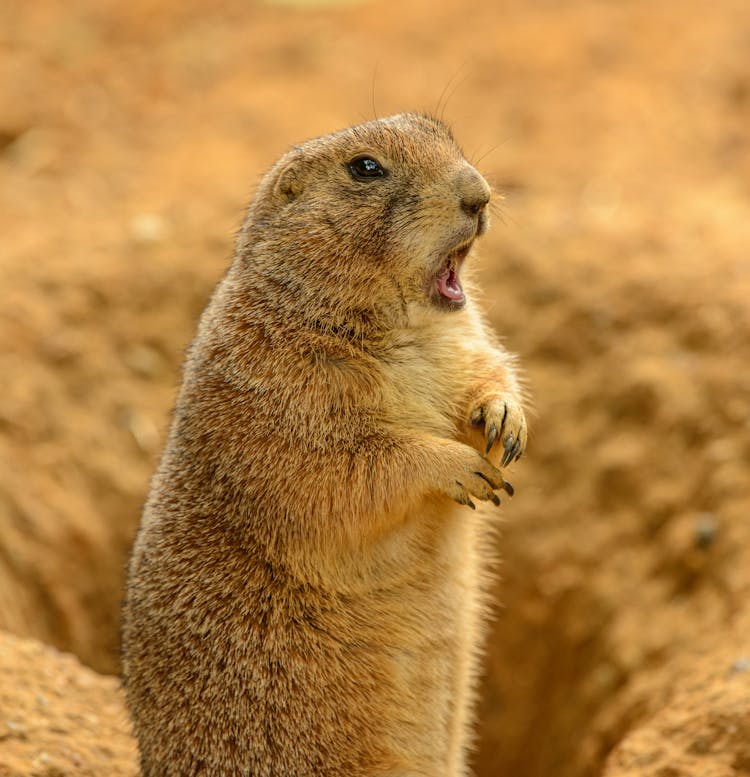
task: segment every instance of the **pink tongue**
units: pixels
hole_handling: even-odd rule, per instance
[[[462,300],[464,295],[456,274],[453,269],[448,269],[437,277],[436,283],[439,293],[448,299],[458,301]]]

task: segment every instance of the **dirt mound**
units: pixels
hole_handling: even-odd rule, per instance
[[[622,739],[607,768],[651,775],[632,754],[662,733],[678,751],[688,740],[668,733],[680,721],[707,732],[707,763],[742,774],[740,751],[730,730],[743,712],[715,713],[714,693],[733,695],[745,675],[721,675],[738,656],[750,589],[750,86],[746,62],[750,27],[746,0],[666,2],[487,2],[401,3],[396,17],[385,2],[305,9],[265,4],[136,0],[130,3],[45,1],[0,6],[0,272],[5,293],[0,317],[0,626],[68,649],[99,671],[116,672],[122,573],[150,473],[163,440],[184,347],[213,284],[225,268],[247,193],[260,173],[289,143],[398,109],[435,108],[445,88],[457,138],[506,198],[480,250],[480,269],[492,322],[524,364],[536,407],[528,453],[512,473],[517,495],[505,511],[498,613],[489,644],[477,772],[481,775],[584,777],[601,773],[608,755]],[[717,655],[706,684],[699,696],[681,692],[674,666],[689,666],[696,644]],[[670,749],[656,754],[667,770]]]
[[[33,640],[18,638],[0,631],[0,776],[10,777],[134,777],[138,773],[135,744],[130,735],[123,698],[117,679],[101,677],[81,665],[77,659]]]
[[[692,651],[669,669],[673,678],[669,688],[669,699],[656,713],[634,728],[614,750],[607,762],[603,777],[638,777],[646,773],[658,777],[733,777],[750,774],[750,618],[746,617],[739,627],[727,633],[708,636],[713,648]],[[656,693],[664,693],[664,683],[657,683]]]

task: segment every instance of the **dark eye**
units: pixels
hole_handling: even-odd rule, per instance
[[[386,176],[386,170],[382,167],[378,161],[368,156],[361,156],[353,159],[348,163],[348,169],[354,179],[364,181]]]

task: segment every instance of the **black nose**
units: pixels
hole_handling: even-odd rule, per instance
[[[471,217],[475,217],[483,210],[490,200],[490,188],[482,176],[470,165],[466,164],[456,178],[456,186],[461,209]]]
[[[488,203],[490,198],[489,195],[483,192],[477,196],[462,197],[461,202],[461,207],[469,216],[475,216],[481,212]]]

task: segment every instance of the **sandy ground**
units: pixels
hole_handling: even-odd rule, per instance
[[[183,353],[200,310],[231,255],[233,234],[257,178],[287,146],[300,139],[400,109],[444,110],[467,154],[506,197],[479,256],[490,320],[521,359],[535,404],[529,452],[512,473],[518,496],[504,509],[503,566],[483,692],[477,774],[522,777],[609,775],[725,777],[750,773],[750,758],[729,731],[750,731],[745,657],[749,655],[750,519],[750,11],[745,0],[512,2],[376,2],[325,7],[200,0],[41,1],[0,6],[0,375],[0,627],[71,652],[98,672],[116,673],[122,572],[153,464],[160,451]],[[0,775],[84,773],[75,769],[41,772],[0,729]],[[26,687],[7,656],[0,668],[6,706]],[[645,756],[649,743],[669,741],[669,732],[688,732],[665,754]],[[24,643],[4,643],[23,667],[37,654]],[[703,761],[675,756],[681,747],[703,747]],[[89,702],[71,690],[67,712]],[[32,746],[48,751],[41,723]]]

